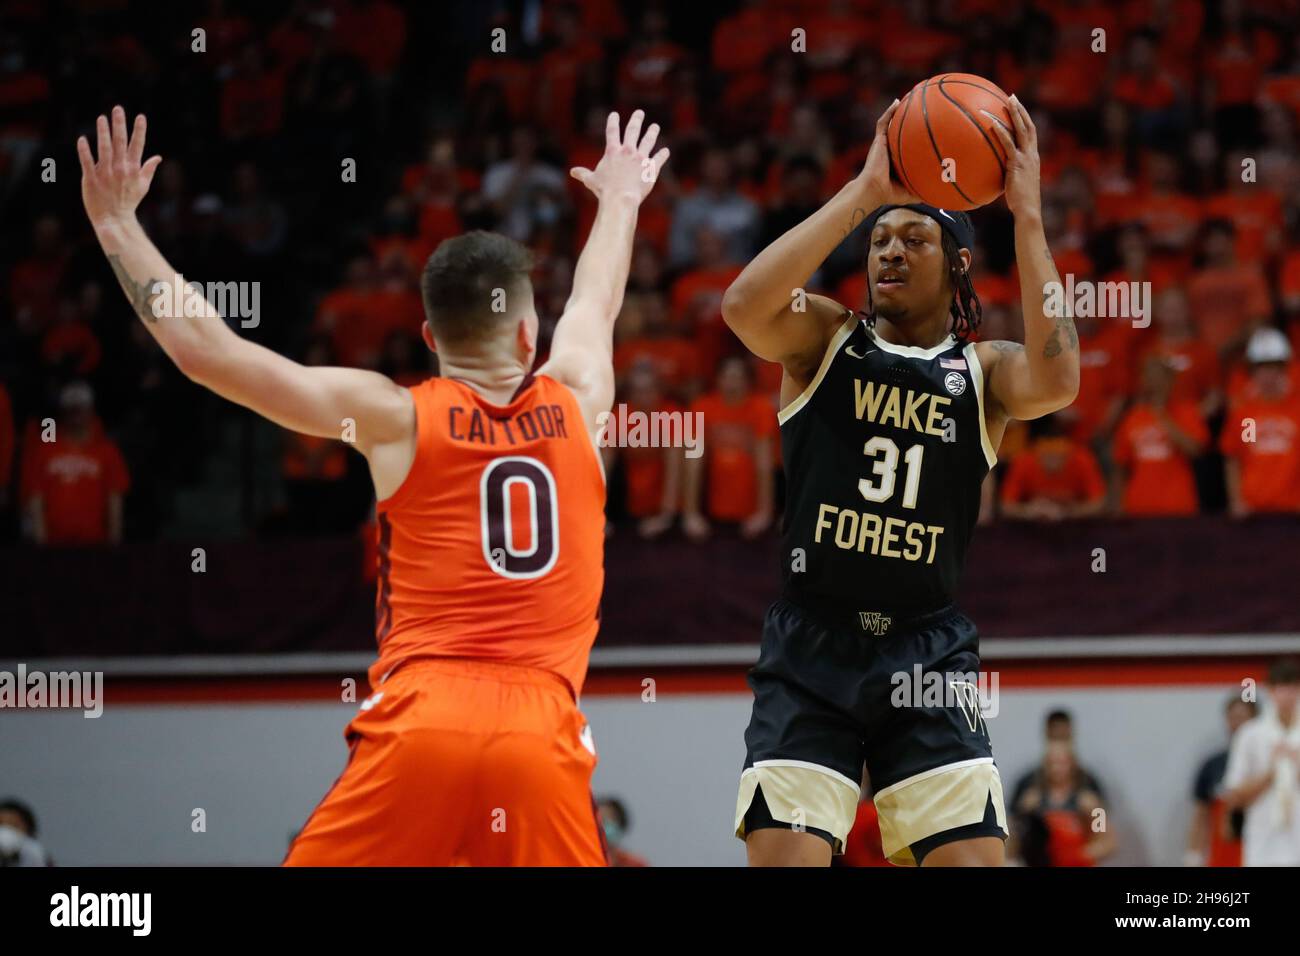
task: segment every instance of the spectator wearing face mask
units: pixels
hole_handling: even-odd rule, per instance
[[[13,798],[0,801],[0,867],[20,866],[25,867],[54,865],[45,850],[37,840],[37,823],[34,813],[27,805]]]
[[[604,831],[611,867],[646,867],[650,865],[645,858],[629,851],[622,845],[629,828],[629,819],[627,811],[622,801],[614,797],[606,797],[598,801],[597,808],[599,822]]]

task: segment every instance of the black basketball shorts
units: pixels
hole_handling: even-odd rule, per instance
[[[839,854],[853,823],[861,793],[861,774],[865,764],[874,794],[885,856],[899,865],[918,865],[926,853],[945,842],[977,836],[1008,836],[1002,789],[980,703],[978,635],[973,623],[953,607],[898,623],[883,615],[812,615],[789,601],[779,599],[765,616],[759,660],[747,677],[756,698],[745,737],[747,750],[734,817],[737,837],[763,827],[799,828],[823,836]]]

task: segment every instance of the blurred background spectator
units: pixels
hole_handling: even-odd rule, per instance
[[[620,867],[645,867],[651,865],[645,858],[626,849],[624,843],[630,827],[630,820],[624,803],[616,797],[605,797],[597,800],[597,817],[604,831],[611,866]]]
[[[37,820],[31,808],[14,798],[0,799],[0,867],[11,867],[52,866],[53,862],[37,839]]]
[[[1259,715],[1242,726],[1231,741],[1223,786],[1223,804],[1228,811],[1243,810],[1242,864],[1246,866],[1300,866],[1300,714],[1296,713],[1300,695],[1300,660],[1282,657],[1270,667],[1267,680],[1267,700]]]
[[[1087,776],[1078,763],[1071,744],[1063,740],[1047,742],[1042,763],[1011,807],[1020,856],[1027,865],[1059,867],[1094,866],[1115,851],[1117,840],[1106,814],[1106,807],[1099,792],[1089,784]]]
[[[1229,752],[1226,748],[1206,758],[1196,773],[1193,785],[1194,811],[1188,835],[1186,861],[1189,865],[1217,866],[1241,866],[1241,839],[1244,816],[1240,809],[1227,810],[1222,797],[1222,786],[1227,767]],[[1245,700],[1239,692],[1229,696],[1224,711],[1229,746],[1239,729],[1257,714],[1255,702]]]
[[[127,468],[117,445],[105,435],[95,412],[92,390],[83,382],[71,382],[60,393],[58,418],[38,427],[31,421],[24,444],[23,496],[31,541],[44,546],[115,544],[122,540],[124,496],[130,484]]]

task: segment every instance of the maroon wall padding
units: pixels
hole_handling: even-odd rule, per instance
[[[135,543],[118,549],[47,551],[13,547],[0,551],[0,659],[76,656],[266,653],[373,649],[374,590],[361,575],[362,551],[357,537],[335,539]],[[1275,517],[1236,522],[1218,517],[1039,525],[1000,524],[977,531],[960,602],[988,637],[1300,632],[1300,517]],[[774,538],[754,544],[723,533],[701,546],[676,539],[649,543],[622,527],[609,543],[600,645],[756,643],[763,611],[778,592],[780,555]],[[207,572],[190,571],[193,547],[207,548]],[[1096,548],[1105,549],[1106,573],[1092,571]],[[868,582],[864,582],[864,609],[872,609]]]

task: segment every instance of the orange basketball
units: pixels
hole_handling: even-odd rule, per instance
[[[992,129],[994,121],[980,111],[985,110],[997,117],[1009,132],[1013,131],[1007,95],[991,81],[972,74],[946,73],[924,80],[907,93],[890,122],[887,137],[894,174],[898,181],[928,204],[945,209],[970,210],[995,200],[1004,190],[1006,152]]]

